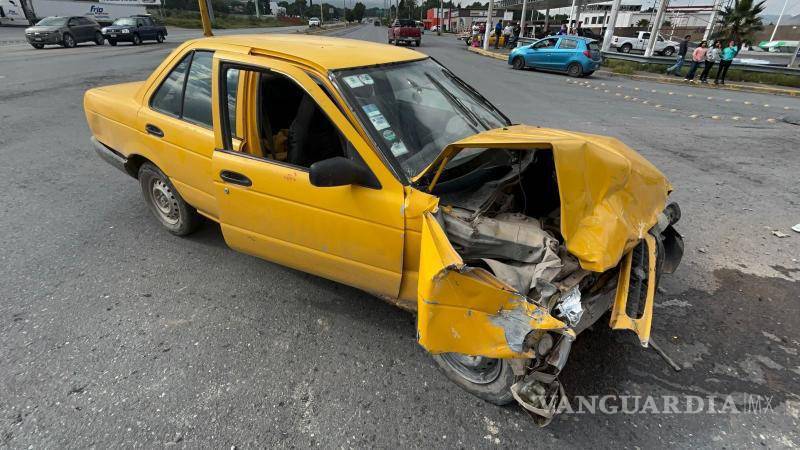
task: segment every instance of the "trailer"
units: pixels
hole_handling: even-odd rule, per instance
[[[91,17],[101,24],[109,24],[117,18],[147,13],[145,4],[160,5],[160,0],[140,0],[135,4],[102,3],[87,1],[61,0],[0,0],[0,25],[9,25],[28,26],[34,24],[44,17],[53,16],[86,16]]]

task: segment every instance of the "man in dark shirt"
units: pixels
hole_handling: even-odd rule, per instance
[[[688,51],[688,45],[691,35],[686,35],[680,44],[678,52],[676,58],[676,63],[672,66],[667,69],[667,74],[673,74],[673,72],[675,76],[680,76],[680,70],[684,63],[684,59]]]

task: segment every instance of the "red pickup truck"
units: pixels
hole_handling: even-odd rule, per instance
[[[388,43],[391,44],[400,45],[400,43],[414,43],[418,48],[421,44],[421,32],[414,20],[408,19],[398,19],[393,22],[388,31]]]

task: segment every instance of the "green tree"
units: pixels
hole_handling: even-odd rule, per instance
[[[764,26],[760,16],[765,7],[765,0],[756,1],[752,0],[734,0],[733,6],[728,5],[720,12],[718,22],[722,26],[717,35],[724,36],[734,40],[738,43],[751,38],[756,33],[763,30]]]
[[[354,6],[352,10],[353,12],[353,17],[354,21],[359,22],[363,19],[365,10],[366,8],[364,4],[360,2],[357,2]]]
[[[640,19],[636,24],[637,27],[641,27],[645,28],[650,26],[650,21],[646,19]]]

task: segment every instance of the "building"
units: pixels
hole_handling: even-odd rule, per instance
[[[461,31],[465,31],[471,29],[473,23],[482,23],[486,22],[488,13],[487,8],[476,8],[468,7],[466,8],[443,8],[440,18],[440,12],[438,8],[432,8],[426,11],[426,17],[423,21],[426,29],[430,29],[433,26],[441,24],[448,30]],[[519,12],[516,13],[512,10],[500,9],[494,9],[491,22],[496,23],[499,19],[505,23],[520,19]]]

